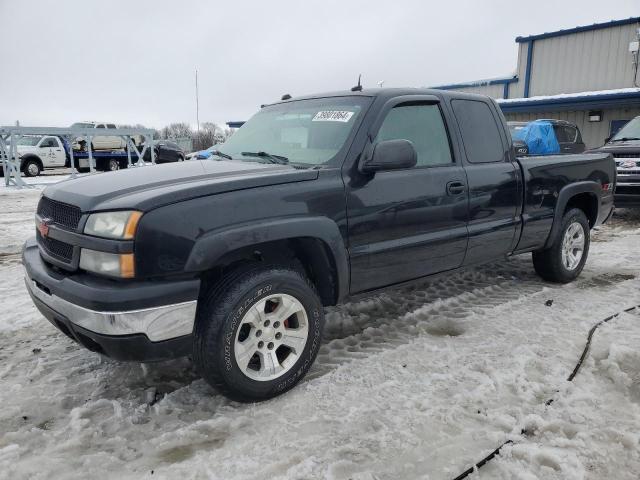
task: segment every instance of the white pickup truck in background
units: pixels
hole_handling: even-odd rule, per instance
[[[20,138],[16,144],[17,155],[20,159],[20,170],[27,176],[33,177],[39,175],[41,171],[47,168],[56,168],[65,167],[66,161],[66,151],[63,143],[60,138],[53,136],[25,136]]]
[[[116,125],[112,123],[88,122],[79,122],[71,125],[72,128],[91,128],[96,129],[96,135],[91,138],[92,150],[122,150],[126,148],[126,142],[123,138],[116,136],[101,136],[99,129],[117,129]],[[86,139],[79,136],[73,143],[73,150],[86,150]],[[139,139],[134,139],[135,143],[138,144],[142,141]]]

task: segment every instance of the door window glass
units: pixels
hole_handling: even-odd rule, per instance
[[[114,124],[107,124],[107,128],[110,129],[116,129],[116,125]]]
[[[450,149],[449,141],[440,110],[438,105],[428,104],[420,105],[402,105],[395,107],[389,111],[375,139],[375,143],[388,140],[404,139],[411,141],[417,153],[417,166],[429,166],[451,164],[453,160]]]
[[[463,137],[463,143],[468,160],[472,163],[504,162],[505,150],[499,128],[495,118],[488,104],[481,101],[472,100],[454,99],[451,103]]]
[[[564,131],[564,135],[566,139],[565,141],[570,143],[574,143],[576,142],[577,132],[576,128],[575,128],[571,126],[563,126],[562,128]]]
[[[44,139],[40,146],[42,148],[51,148],[59,146],[54,138],[47,138],[45,139]]]

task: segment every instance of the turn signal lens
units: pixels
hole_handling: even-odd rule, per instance
[[[130,253],[131,254],[120,254],[120,276],[123,278],[132,278],[135,276],[134,261],[134,254]]]
[[[134,239],[139,220],[142,216],[142,212],[138,211],[132,211],[126,224],[123,237],[125,239]]]

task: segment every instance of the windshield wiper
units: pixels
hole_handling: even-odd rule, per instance
[[[271,161],[271,163],[280,164],[288,164],[289,162],[288,158],[284,156],[277,155],[266,153],[268,152],[261,151],[257,152],[240,152],[244,156],[258,157],[265,158]]]
[[[611,142],[627,141],[640,140],[640,138],[636,137],[624,137],[620,138],[611,140]]]
[[[232,156],[220,151],[221,150],[213,150],[209,152],[211,153],[211,154],[219,157],[231,160],[233,160]]]

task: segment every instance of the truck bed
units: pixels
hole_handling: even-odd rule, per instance
[[[613,187],[615,183],[615,163],[611,154],[603,153],[542,156],[521,157],[517,159],[522,172],[524,189],[523,193],[522,230],[515,252],[530,250],[544,247],[554,232],[549,233],[555,216],[559,211],[561,215],[566,207],[561,198],[570,190],[580,186],[581,182],[594,182],[602,188],[602,205],[597,205],[597,196],[593,195],[594,218],[589,218],[593,225],[598,225],[606,220],[613,210]],[[583,196],[585,202],[589,202],[589,194]]]

